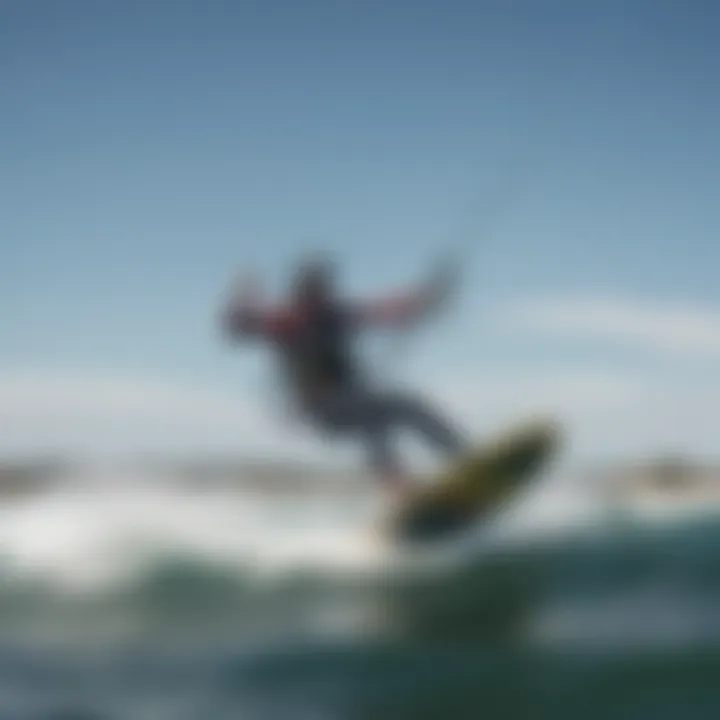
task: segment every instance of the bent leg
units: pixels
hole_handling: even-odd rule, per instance
[[[400,465],[392,442],[391,429],[388,425],[366,422],[358,426],[358,433],[367,453],[369,466],[374,472],[383,477],[392,477],[400,473]]]
[[[381,409],[388,417],[388,423],[395,425],[403,425],[423,436],[426,441],[440,451],[448,455],[455,455],[463,451],[467,446],[467,442],[460,432],[419,398],[402,394],[394,394],[384,397],[381,401]]]
[[[367,455],[367,463],[371,471],[383,481],[396,486],[401,485],[404,477],[398,457],[394,447],[392,433],[394,426],[391,414],[383,411],[379,405],[376,396],[364,390],[353,389],[335,394],[325,399],[321,407],[315,408],[315,417],[319,420],[322,427],[338,432],[352,434],[363,446]]]
[[[418,433],[433,447],[446,455],[453,456],[463,451],[467,445],[461,434],[418,398],[398,393],[385,394],[358,390],[337,394],[326,403],[323,409],[326,424],[338,428],[342,428],[356,435],[365,446],[372,470],[384,480],[395,485],[404,484],[404,475],[393,445],[392,431],[404,426]]]
[[[371,472],[387,487],[402,496],[410,486],[409,478],[398,457],[393,436],[394,427],[382,417],[373,412],[361,413],[356,431],[365,447]]]

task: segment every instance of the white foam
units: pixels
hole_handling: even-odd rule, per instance
[[[255,494],[224,490],[189,490],[163,482],[152,476],[93,477],[21,503],[0,505],[0,551],[22,575],[48,578],[72,588],[117,581],[157,554],[183,553],[230,565],[256,568],[258,572],[271,573],[305,565],[338,570],[370,568],[384,560],[388,550],[374,540],[369,528],[370,507],[342,507],[337,500],[282,501]]]
[[[252,568],[262,577],[304,568],[331,573],[377,572],[392,566],[429,562],[430,555],[405,553],[383,541],[373,529],[378,524],[378,507],[369,490],[368,494],[337,497],[280,498],[228,489],[190,489],[157,474],[123,473],[97,469],[65,486],[21,503],[0,504],[0,551],[24,577],[39,577],[72,589],[83,589],[109,583],[121,583],[159,555],[181,554],[246,570]],[[494,528],[496,537],[526,541],[529,537],[569,532],[603,521],[607,510],[585,484],[571,478],[550,478],[513,504]],[[467,542],[461,552],[476,552],[481,538]]]

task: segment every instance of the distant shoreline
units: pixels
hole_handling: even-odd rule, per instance
[[[217,457],[175,458],[143,458],[101,463],[85,460],[44,456],[19,458],[0,458],[0,499],[36,494],[64,484],[81,476],[91,476],[100,470],[118,476],[128,474],[159,478],[189,489],[218,488],[256,490],[266,492],[309,492],[330,489],[342,492],[368,487],[369,476],[359,468],[326,465],[304,461]],[[689,459],[659,457],[651,460],[616,462],[574,472],[592,484],[598,483],[614,494],[660,492],[668,494],[706,489],[720,492],[720,464],[709,464]]]

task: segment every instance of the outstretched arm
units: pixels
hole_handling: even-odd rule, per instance
[[[219,320],[221,331],[225,336],[236,341],[259,335],[264,331],[264,313],[261,306],[261,296],[259,282],[255,276],[248,274],[244,274],[237,279],[231,291],[230,296],[221,307]]]
[[[435,271],[429,280],[412,290],[379,300],[364,303],[360,308],[361,321],[365,324],[394,327],[405,327],[425,319],[438,310],[447,299],[457,280],[458,269],[455,264],[447,262]]]
[[[256,277],[246,274],[237,280],[229,298],[221,308],[219,319],[222,333],[228,338],[235,341],[251,339],[278,339],[292,332],[298,319],[285,307],[272,307],[265,301],[261,292],[260,284]]]

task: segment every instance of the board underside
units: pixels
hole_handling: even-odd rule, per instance
[[[396,540],[422,542],[439,539],[460,531],[495,509],[534,477],[552,455],[558,440],[558,430],[553,422],[544,421],[531,423],[502,434],[494,441],[486,444],[460,459],[433,481],[416,492],[391,518],[390,533]]]

